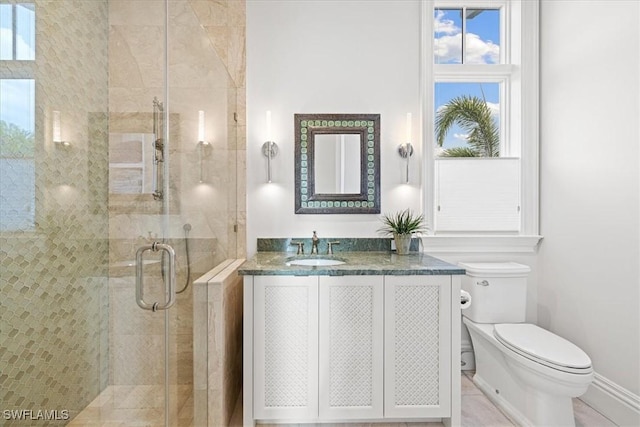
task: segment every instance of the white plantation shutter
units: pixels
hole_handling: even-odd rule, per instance
[[[435,162],[436,190],[435,231],[458,232],[516,232],[520,230],[520,159],[514,158],[438,158]]]

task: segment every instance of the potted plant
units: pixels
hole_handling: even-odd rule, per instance
[[[392,235],[395,241],[397,253],[401,255],[408,254],[411,241],[414,234],[419,234],[426,231],[427,227],[424,223],[424,215],[413,214],[409,208],[392,214],[384,214],[381,220],[384,225],[378,231],[386,235]]]

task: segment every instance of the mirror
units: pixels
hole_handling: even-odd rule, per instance
[[[360,134],[320,134],[315,136],[314,158],[316,165],[322,165],[322,167],[316,167],[314,175],[316,192],[324,194],[352,194],[360,192],[360,151],[361,141]]]
[[[361,214],[380,214],[380,178],[379,174],[380,156],[380,114],[295,114],[295,181],[296,201],[295,212],[302,214],[342,214],[346,213]]]

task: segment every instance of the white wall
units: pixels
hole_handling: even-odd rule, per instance
[[[577,344],[590,355],[597,373],[638,397],[640,393],[640,271],[639,153],[640,89],[640,20],[639,1],[556,1],[544,0],[541,7],[541,233],[544,237],[539,255],[538,318],[540,324]]]
[[[404,1],[380,0],[364,2],[356,0],[333,1],[319,0],[282,1],[276,0],[247,0],[247,195],[248,211],[247,226],[248,256],[254,254],[257,237],[311,237],[312,231],[317,230],[319,236],[375,237],[380,224],[378,215],[294,215],[294,113],[381,113],[381,179],[382,213],[408,208],[421,212],[420,172],[421,156],[418,140],[419,90],[420,6],[418,0]],[[414,116],[413,135],[417,151],[412,158],[411,186],[403,184],[401,159],[397,153],[397,147],[405,138],[406,115],[409,111]],[[266,159],[261,153],[261,147],[266,138],[266,110],[272,111],[273,138],[281,150],[274,160],[273,184],[266,184]]]

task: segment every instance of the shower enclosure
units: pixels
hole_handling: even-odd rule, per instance
[[[0,425],[101,425],[110,421],[134,425],[193,425],[192,298],[190,282],[226,259],[244,255],[244,233],[241,179],[244,151],[240,144],[244,126],[244,1],[231,0],[0,0]],[[162,247],[175,251],[175,303],[162,310],[173,265]],[[136,303],[136,271],[143,277],[144,297],[152,309],[144,310]],[[136,253],[140,247],[154,247],[145,252],[136,266]]]

